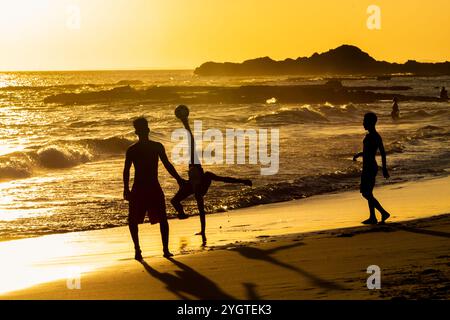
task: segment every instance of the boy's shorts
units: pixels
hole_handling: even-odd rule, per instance
[[[368,170],[363,169],[361,176],[360,191],[360,193],[365,194],[370,194],[372,193],[375,186],[377,173],[378,173],[378,168],[374,169]]]
[[[151,224],[156,224],[167,220],[165,200],[164,194],[160,186],[155,186],[134,188],[131,192],[131,198],[129,202],[129,213],[128,220],[129,224],[141,224],[145,221],[145,216],[148,215]]]

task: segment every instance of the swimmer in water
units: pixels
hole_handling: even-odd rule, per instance
[[[394,97],[393,102],[391,116],[394,121],[395,121],[399,120],[400,116],[400,112],[398,104],[398,98],[396,97]]]

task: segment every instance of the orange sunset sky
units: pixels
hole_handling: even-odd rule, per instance
[[[301,0],[76,0],[0,0],[0,70],[66,70],[131,69],[191,69],[206,61],[238,61],[263,56],[269,56],[275,59],[294,58],[328,50],[345,43],[357,45],[377,59],[382,60],[401,62],[411,59],[422,61],[439,61],[450,60],[450,0],[425,1],[421,0],[323,0],[319,1]],[[368,15],[366,11],[369,5],[378,5],[381,10],[381,30],[369,30],[366,25]]]

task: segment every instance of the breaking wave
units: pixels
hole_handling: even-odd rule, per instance
[[[357,107],[352,104],[339,106],[335,106],[328,104],[323,105],[307,105],[296,108],[287,108],[283,107],[278,110],[252,116],[247,119],[249,121],[256,121],[258,124],[267,125],[300,124],[319,123],[331,123],[336,122],[343,123],[347,122],[351,123],[360,122],[365,112],[369,111],[363,107]],[[429,111],[421,110],[401,112],[401,121],[407,121],[422,120],[434,117],[442,117],[450,115],[450,111],[445,110]],[[385,114],[379,113],[379,117],[390,117],[390,114]]]
[[[39,147],[34,150],[27,150],[0,156],[0,180],[7,180],[31,177],[36,169],[61,169],[73,167],[88,162],[97,160],[110,155],[115,155],[123,153],[133,142],[123,137],[111,137],[104,139],[85,139],[77,141],[62,141],[50,145]]]

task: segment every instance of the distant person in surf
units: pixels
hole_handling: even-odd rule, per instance
[[[191,195],[194,195],[198,207],[201,225],[201,231],[195,234],[202,236],[203,245],[206,245],[206,224],[204,204],[204,198],[213,180],[228,183],[244,184],[248,186],[252,186],[252,181],[247,179],[239,179],[228,177],[222,177],[210,172],[204,172],[196,154],[194,137],[188,121],[189,111],[187,107],[183,105],[181,105],[176,108],[175,113],[176,117],[181,120],[186,130],[188,131],[190,140],[190,161],[188,175],[189,173],[189,182],[181,185],[178,191],[171,201],[172,204],[178,213],[178,218],[183,219],[188,218],[184,211],[181,202],[182,201]]]
[[[448,93],[445,87],[442,87],[440,94],[440,99],[443,100],[447,100],[449,99],[448,94]]]
[[[398,98],[396,97],[394,97],[393,102],[391,116],[394,121],[395,121],[399,120],[400,116],[400,112],[398,104]]]
[[[166,169],[177,181],[180,186],[188,182],[180,177],[175,169],[168,159],[164,147],[161,143],[150,140],[149,137],[150,130],[146,118],[137,118],[133,123],[139,141],[128,148],[126,155],[125,164],[123,173],[124,191],[124,199],[129,201],[129,214],[128,218],[129,228],[135,249],[135,259],[141,262],[142,256],[139,242],[138,229],[138,225],[143,223],[146,215],[148,215],[151,224],[160,224],[160,229],[163,247],[164,258],[173,256],[170,252],[168,247],[169,239],[169,227],[166,214],[165,197],[158,180],[158,163],[160,159]],[[131,192],[129,188],[130,168],[134,164],[134,183]]]
[[[363,167],[361,177],[360,191],[364,197],[368,202],[370,217],[361,223],[371,225],[378,223],[375,213],[376,208],[381,214],[381,223],[384,223],[391,215],[385,210],[374,196],[373,191],[378,171],[378,165],[376,159],[377,152],[379,149],[382,159],[382,166],[383,176],[387,179],[390,177],[387,169],[386,158],[386,154],[381,136],[379,134],[376,130],[377,117],[375,113],[370,112],[370,113],[365,114],[363,124],[364,128],[369,132],[363,140],[363,151],[354,155],[353,160],[356,161],[361,155],[363,158]]]

